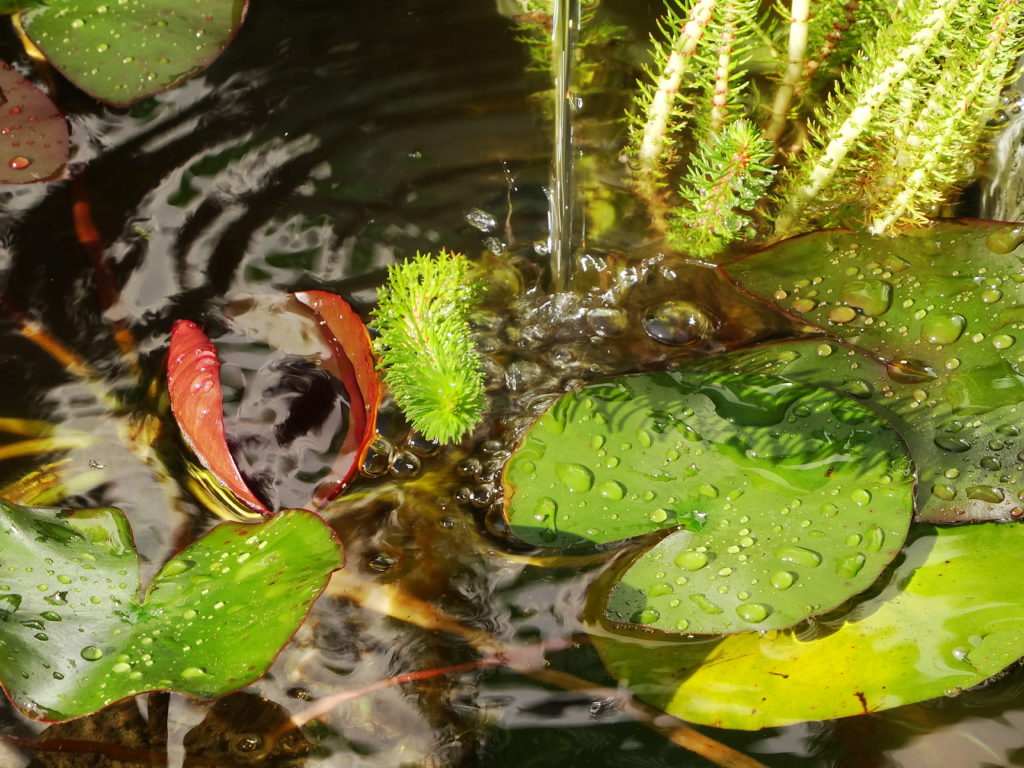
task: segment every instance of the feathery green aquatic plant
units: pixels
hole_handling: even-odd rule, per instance
[[[668,236],[669,242],[697,257],[711,256],[740,235],[752,223],[749,214],[772,181],[775,172],[769,163],[773,154],[772,146],[755,125],[746,120],[739,120],[717,133],[696,155],[679,192],[688,205],[677,207],[670,215]]]
[[[374,344],[387,385],[392,391],[396,401],[414,428],[430,439],[445,443],[457,441],[477,425],[486,407],[482,363],[472,341],[469,316],[478,296],[478,289],[469,276],[469,261],[462,255],[442,250],[438,256],[418,253],[415,258],[389,268],[388,281],[379,296],[378,304],[372,315],[372,323],[379,335]]]
[[[808,0],[779,3],[762,14],[751,0],[669,0],[630,122],[629,152],[631,184],[650,209],[653,227],[693,254],[704,258],[750,232],[749,201],[758,201],[760,236],[783,236],[844,224],[883,234],[921,222],[951,200],[970,177],[986,137],[986,123],[998,107],[998,98],[1024,52],[1024,4],[1017,0],[912,0],[896,5],[875,0],[823,0],[812,7]],[[762,128],[763,139],[775,145],[774,157],[760,160],[765,172],[777,163],[778,175],[743,173],[748,159],[741,152],[730,165],[722,141],[741,119]],[[694,183],[699,179],[733,179],[736,206],[707,206],[707,183]],[[671,194],[674,178],[685,179],[677,194]],[[715,212],[695,217],[702,209]]]

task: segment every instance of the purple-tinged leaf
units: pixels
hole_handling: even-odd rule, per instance
[[[15,184],[54,180],[64,176],[68,155],[68,130],[64,116],[47,96],[7,64],[0,61],[0,176],[0,184]]]

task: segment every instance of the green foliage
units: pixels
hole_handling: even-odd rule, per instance
[[[469,277],[469,263],[464,256],[442,250],[436,258],[429,254],[417,254],[415,258],[390,268],[387,284],[382,291],[371,319],[379,335],[375,342],[385,382],[391,389],[397,403],[415,428],[428,438],[444,442],[455,442],[474,428],[482,417],[486,404],[482,364],[472,338],[469,316],[477,300],[478,290]]]
[[[683,373],[630,375],[587,386],[565,396],[527,432],[505,473],[506,513],[512,532],[529,543],[575,549],[623,541],[659,530],[673,531],[633,561],[608,593],[604,616],[615,624],[637,625],[672,633],[720,634],[787,627],[833,607],[869,586],[898,552],[910,521],[913,479],[904,443],[891,427],[854,400],[770,376],[697,371]]]
[[[712,647],[707,643],[636,643],[598,631],[593,642],[612,673],[649,702],[688,722],[727,728],[756,729],[863,714],[958,693],[988,679],[1016,661],[1024,644],[1024,596],[1014,578],[1005,577],[1019,571],[1024,543],[1024,526],[991,523],[966,526],[920,527],[881,590],[851,609],[842,622],[822,627],[817,636],[791,632],[745,633],[728,636]]]
[[[301,622],[333,571],[343,565],[341,549],[330,528],[314,514],[294,509],[257,525],[220,525],[170,560],[156,575],[141,600],[138,557],[126,518],[118,509],[68,510],[22,507],[0,500],[0,536],[5,567],[0,577],[0,680],[14,703],[31,717],[58,721],[93,712],[121,698],[149,690],[166,689],[201,697],[221,696],[259,678]]]
[[[843,67],[850,64],[869,40],[888,24],[893,3],[886,0],[848,0],[844,2],[828,2],[816,3],[808,23],[807,55],[802,65],[801,78],[797,91],[801,95],[813,93],[816,88],[827,88],[840,73]],[[779,15],[784,18],[788,12],[781,0],[779,4]]]
[[[728,266],[728,275],[760,298],[833,336],[859,346],[861,351],[825,344],[817,354],[811,341],[764,347],[719,360],[730,369],[764,372],[856,394],[900,426],[920,467],[918,517],[934,522],[1020,519],[1023,485],[1018,478],[1021,421],[1024,414],[1024,377],[1018,372],[1024,352],[1024,288],[1019,281],[1021,260],[1002,241],[1013,232],[998,224],[967,225],[943,223],[895,239],[840,232],[821,232],[789,240]]]
[[[746,162],[756,156],[758,165],[765,165],[772,153],[765,153],[756,127],[741,118],[748,110],[741,97],[748,84],[748,67],[751,51],[763,44],[765,33],[756,20],[758,3],[753,0],[701,0],[670,4],[653,45],[654,64],[648,67],[640,84],[637,105],[630,122],[628,151],[633,161],[631,176],[635,187],[652,205],[656,225],[664,226],[664,219],[674,218],[672,241],[699,256],[708,256],[741,235],[747,221],[734,215],[732,201],[758,200],[771,177],[766,168],[756,171]],[[675,143],[685,141],[684,128],[690,126],[701,148],[689,157],[689,173],[681,189],[682,206],[671,214],[662,212],[664,189],[672,166],[679,157]],[[744,143],[752,154],[748,158],[743,147]]]
[[[998,573],[1013,572],[1020,562],[1022,527],[995,523],[1021,519],[1020,428],[1024,391],[1019,345],[1024,325],[1018,248],[1024,236],[1017,227],[944,223],[893,239],[833,230],[792,239],[728,265],[728,277],[825,335],[677,362],[673,373],[622,376],[566,395],[530,429],[509,463],[504,480],[506,514],[511,530],[529,543],[583,551],[636,540],[637,553],[596,581],[589,595],[587,614],[598,650],[610,671],[647,701],[685,720],[721,727],[751,729],[859,714],[959,692],[998,673],[1019,658],[1024,637],[1024,602]],[[912,508],[922,523],[987,521],[954,529],[918,525],[890,573],[885,567],[901,545]],[[796,621],[834,606],[852,596],[839,624],[826,619],[823,632]],[[716,642],[680,640],[679,635],[718,635]],[[912,472],[898,434],[904,434],[917,470]]]
[[[102,2],[98,0],[49,0],[49,2],[20,4],[18,19],[27,37],[67,79],[97,99],[118,106],[128,106],[187,79],[210,64],[235,35],[246,13],[248,0],[211,0],[198,4],[192,0],[127,0],[123,2]]]
[[[741,236],[752,222],[749,214],[766,191],[774,176],[774,170],[770,163],[774,148],[748,120],[736,120],[714,135],[692,159],[685,179],[680,188],[680,195],[686,203],[676,208],[671,215],[668,235],[669,243],[698,257],[708,257],[720,252],[727,244]]]
[[[634,188],[649,206],[655,228],[665,231],[673,219],[685,221],[704,201],[702,184],[684,183],[674,199],[665,192],[671,177],[703,175],[721,129],[741,117],[763,126],[784,166],[769,196],[760,204],[762,224],[775,219],[774,235],[789,235],[820,227],[854,225],[879,234],[924,221],[968,179],[985,136],[985,121],[996,110],[998,94],[1024,51],[1024,7],[1016,0],[911,0],[896,5],[875,0],[825,0],[801,16],[802,3],[779,3],[767,17],[756,17],[756,4],[725,0],[671,0],[653,45],[654,63],[641,83],[631,124],[629,147]],[[694,255],[708,256],[731,239],[750,235],[742,219],[717,243],[705,238],[681,238],[673,225],[673,241]],[[764,76],[779,83],[771,100],[759,86],[748,98],[735,98],[741,88]],[[755,184],[747,196],[763,197],[764,184]],[[787,53],[780,54],[773,41],[786,39]],[[750,71],[750,60],[756,58],[760,71]],[[720,114],[712,104],[729,104]],[[770,234],[764,225],[754,236]]]
[[[902,5],[888,25],[867,41],[858,62],[843,73],[840,85],[812,124],[812,140],[804,157],[791,169],[776,195],[781,210],[776,229],[781,235],[856,220],[882,233],[896,224],[918,222],[962,179],[981,136],[985,117],[996,107],[995,98],[1024,48],[1024,37],[1020,34],[1024,11],[1015,0],[918,0]]]

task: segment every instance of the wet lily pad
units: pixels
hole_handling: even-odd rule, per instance
[[[888,375],[851,376],[850,370],[838,371],[839,381],[862,377],[869,388],[877,387],[879,402],[903,414],[918,429],[925,428],[936,449],[914,455],[926,476],[927,490],[935,494],[919,512],[921,519],[935,521],[1009,519],[1021,516],[1020,500],[1024,490],[1017,449],[1010,451],[1024,412],[1024,275],[1018,241],[1005,225],[993,223],[959,224],[945,223],[893,238],[843,232],[825,232],[794,238],[726,267],[729,276],[757,296],[890,364]],[[915,408],[928,413],[927,422],[909,411]],[[950,472],[943,480],[935,474]]]
[[[800,635],[791,632],[747,633],[693,643],[674,643],[625,639],[597,631],[593,639],[608,669],[645,700],[689,722],[729,728],[754,729],[868,713],[956,693],[980,683],[1012,664],[1024,652],[1024,596],[1015,580],[993,575],[1018,573],[1024,563],[1024,526],[994,523],[952,527],[919,526],[886,587],[839,620]]]
[[[507,518],[513,533],[530,543],[571,549],[611,543],[661,530],[675,529],[629,566],[607,595],[606,616],[615,623],[640,625],[668,632],[714,634],[784,627],[831,608],[869,586],[900,549],[911,519],[912,472],[903,441],[888,424],[852,399],[771,376],[706,372],[620,376],[567,394],[530,429],[508,465],[504,479]]]
[[[0,184],[17,184],[58,179],[64,176],[68,153],[68,130],[64,116],[47,96],[7,64],[0,61],[0,93],[4,99],[0,103]]]
[[[116,106],[127,106],[168,88],[194,75],[206,67],[219,55],[234,36],[242,22],[248,6],[247,0],[207,0],[200,4],[192,0],[50,0],[43,4],[29,4],[20,11],[20,19],[27,35],[53,65],[70,81],[93,97]]]
[[[62,720],[93,712],[117,700],[147,690],[167,689],[202,697],[221,696],[259,678],[297,628],[334,570],[342,566],[341,548],[329,527],[313,514],[295,509],[256,525],[222,524],[171,559],[153,580],[141,602],[138,558],[125,515],[117,509],[67,510],[22,507],[0,500],[0,678],[9,697],[23,712],[37,719]]]
[[[948,399],[942,396],[942,387],[949,384],[947,376],[932,377],[908,366],[887,364],[850,345],[819,339],[773,343],[687,363],[702,369],[775,375],[800,383],[828,388],[854,397],[886,419],[904,436],[918,470],[915,508],[917,521],[944,523],[997,519],[1018,521],[1024,514],[1021,501],[1024,443],[1020,428],[1024,421],[1024,404],[997,405],[978,419],[960,419]],[[998,397],[998,379],[978,386],[976,397]]]

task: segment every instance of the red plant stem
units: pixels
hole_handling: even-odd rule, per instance
[[[82,379],[92,379],[97,376],[87,362],[46,331],[44,328],[24,314],[21,310],[12,305],[6,297],[0,296],[0,310],[17,325],[20,333],[26,338],[48,354],[69,372]]]
[[[107,312],[119,302],[119,293],[101,237],[93,221],[91,203],[84,176],[77,175],[72,178],[69,188],[72,200],[71,212],[76,236],[92,267],[97,294],[102,311]],[[134,337],[123,319],[110,319],[113,336],[122,354],[134,370],[138,371],[138,361]]]
[[[804,63],[800,79],[795,89],[795,93],[798,97],[803,95],[808,83],[815,73],[832,55],[837,49],[842,36],[849,31],[855,20],[856,14],[861,4],[861,0],[849,0],[843,7],[844,14],[842,18],[834,22],[830,30],[825,36],[818,50],[813,53]]]

